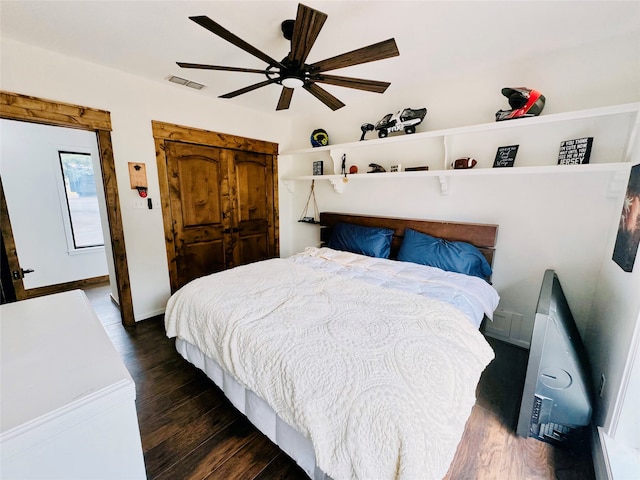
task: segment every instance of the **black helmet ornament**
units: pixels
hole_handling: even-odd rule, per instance
[[[317,129],[312,132],[310,139],[312,147],[319,147],[328,145],[329,139],[327,132],[323,129]]]
[[[510,88],[508,87],[501,90],[502,95],[508,98],[512,110],[499,110],[496,114],[496,121],[500,121],[518,118],[537,116],[542,112],[545,104],[545,97],[539,91],[523,87]]]

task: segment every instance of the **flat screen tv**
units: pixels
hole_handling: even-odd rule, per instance
[[[585,428],[590,424],[592,411],[592,391],[588,360],[581,339],[558,278],[553,270],[547,270],[544,275],[536,312],[523,393],[517,427],[517,434],[524,437],[532,437],[554,445],[569,444],[574,440],[584,438]]]

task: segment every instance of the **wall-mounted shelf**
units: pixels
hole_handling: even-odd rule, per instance
[[[438,177],[442,194],[449,194],[449,180],[457,176],[482,175],[549,174],[603,172],[628,172],[634,143],[640,126],[640,102],[508,121],[483,124],[376,139],[282,152],[281,156],[292,156],[310,159],[322,155],[331,157],[334,175],[293,175],[282,179],[286,182],[301,180],[329,180],[337,193],[342,193],[350,181],[390,180],[433,176]],[[357,156],[365,159],[386,147],[387,155],[401,162],[409,151],[418,151],[423,155],[430,155],[430,169],[426,171],[371,173],[350,174],[346,176],[339,174],[342,155]],[[557,149],[561,140],[581,137],[594,136],[594,146],[590,163],[581,165],[557,165]],[[520,150],[514,167],[491,168],[496,146],[512,144],[506,142],[523,143]],[[451,160],[457,158],[461,151],[468,151],[474,148],[485,148],[484,159],[474,169],[455,170],[450,167]]]
[[[569,112],[498,122],[473,125],[440,130],[415,133],[410,135],[400,134],[393,136],[326,146],[322,147],[300,149],[280,152],[280,155],[299,155],[310,154],[338,149],[351,150],[349,149],[372,147],[398,142],[402,143],[422,141],[429,138],[495,131],[514,128],[519,128],[589,118],[593,118],[624,114],[637,114],[640,110],[640,102],[634,103]]]
[[[617,163],[572,165],[537,166],[527,167],[495,168],[486,168],[459,170],[434,170],[424,171],[369,173],[361,174],[347,174],[345,183],[345,175],[318,175],[298,176],[290,178],[283,178],[282,181],[287,182],[309,180],[329,181],[337,193],[341,193],[350,181],[364,181],[391,180],[405,178],[438,177],[440,181],[442,195],[448,194],[448,185],[449,179],[461,176],[538,174],[567,174],[609,172],[628,172],[631,166],[627,161]]]

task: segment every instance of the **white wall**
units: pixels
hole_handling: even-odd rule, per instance
[[[96,135],[92,132],[6,120],[2,119],[0,123],[0,169],[18,257],[23,269],[34,269],[33,273],[26,275],[23,280],[25,288],[34,288],[107,275],[108,271],[104,247],[87,249],[80,252],[69,253],[67,233],[64,224],[63,200],[62,179],[58,151],[71,151],[91,154],[97,179],[100,179],[99,160]]]
[[[637,396],[640,389],[640,379],[636,363],[634,375],[630,374],[633,370],[634,355],[638,346],[640,330],[640,262],[637,256],[632,272],[624,272],[611,258],[617,234],[617,227],[622,209],[621,201],[614,216],[610,220],[610,234],[606,249],[607,255],[603,259],[597,282],[589,324],[585,341],[591,360],[595,385],[599,387],[601,375],[604,375],[606,380],[596,413],[596,424],[604,426],[606,434],[615,437],[620,415],[624,413],[623,435],[628,441],[635,433],[634,448],[640,449],[637,431],[631,427],[639,423],[640,412],[636,403],[632,403],[633,395]],[[640,162],[640,145],[635,145],[634,162]],[[629,397],[625,398],[628,387]]]
[[[289,135],[288,124],[273,120],[272,116],[259,114],[239,108],[228,101],[208,100],[195,91],[160,79],[154,82],[114,70],[3,38],[2,43],[2,68],[0,72],[0,85],[3,90],[110,111],[112,123],[112,138],[135,318],[139,320],[163,313],[170,291],[161,209],[134,209],[133,204],[138,192],[130,190],[127,166],[129,161],[145,163],[149,182],[148,196],[153,199],[160,199],[151,121],[156,120],[280,143]]]

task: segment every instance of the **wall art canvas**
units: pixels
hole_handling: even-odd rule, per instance
[[[632,167],[619,224],[618,231],[612,259],[626,272],[631,272],[637,255],[638,248],[640,241],[640,164]]]

